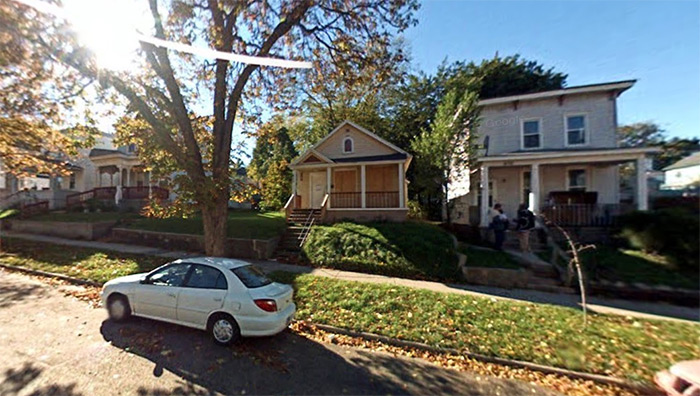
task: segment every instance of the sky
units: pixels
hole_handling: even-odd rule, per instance
[[[412,54],[414,68],[433,74],[442,61],[479,60],[492,57],[497,53],[502,56],[516,54],[568,74],[567,86],[633,79],[637,80],[636,85],[618,98],[618,121],[619,125],[650,120],[659,124],[670,136],[687,137],[700,137],[700,1],[489,1],[447,1],[425,0],[416,16],[420,23],[406,32],[405,37]]]

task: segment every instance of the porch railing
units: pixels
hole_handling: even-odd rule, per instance
[[[634,210],[634,205],[618,204],[555,204],[543,207],[541,213],[547,220],[561,226],[594,226],[605,227],[616,226],[618,223],[619,216],[630,212]]]
[[[98,199],[105,200],[109,199],[113,200],[116,193],[116,187],[99,187],[88,191],[72,194],[66,196],[66,207],[69,208],[80,204],[91,199]]]
[[[365,195],[366,208],[399,208],[399,191],[383,192],[373,192],[367,191]],[[333,192],[331,195],[331,208],[362,208],[362,192]]]
[[[20,216],[23,218],[29,217],[35,215],[49,212],[49,201],[42,201],[26,205],[22,205],[20,208]]]
[[[331,208],[361,208],[361,192],[333,192],[330,194],[331,200]]]
[[[398,190],[394,192],[366,192],[366,208],[399,208],[399,195]]]
[[[128,187],[122,187],[122,199],[145,199],[149,198],[149,186],[132,186]],[[156,186],[151,186],[150,189],[152,197],[158,199],[167,199],[169,196],[169,191],[164,188]]]

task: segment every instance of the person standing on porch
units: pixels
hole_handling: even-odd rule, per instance
[[[496,203],[493,208],[493,216],[490,225],[494,232],[495,242],[495,248],[498,250],[502,250],[502,247],[505,240],[505,232],[508,226],[508,221],[507,217],[503,211],[501,203]]]
[[[517,214],[516,225],[516,229],[521,251],[525,253],[531,252],[529,243],[530,237],[530,231],[535,225],[535,217],[532,211],[529,210],[527,204],[520,204]]]

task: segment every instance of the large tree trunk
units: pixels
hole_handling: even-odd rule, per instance
[[[222,257],[226,255],[226,231],[228,208],[228,197],[224,195],[217,198],[208,205],[202,206],[202,216],[204,232],[204,237],[205,253],[210,256]]]

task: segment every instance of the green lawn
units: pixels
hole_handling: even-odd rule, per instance
[[[2,245],[3,251],[11,254],[0,257],[0,261],[6,264],[67,275],[78,278],[102,283],[120,276],[149,271],[171,260],[170,259],[151,256],[125,254],[114,252],[106,252],[92,249],[80,248],[44,243],[40,243],[14,238],[2,238]]]
[[[452,239],[450,235],[439,227],[430,223],[409,221],[404,223],[375,223],[359,224],[348,222],[337,223],[332,225],[315,226],[302,250],[304,261],[314,266],[409,278],[457,281],[461,279]]]
[[[611,281],[622,281],[628,283],[640,282],[651,285],[663,285],[693,289],[699,289],[700,279],[698,272],[681,271],[669,260],[663,256],[650,254],[637,250],[616,249],[611,247],[601,246],[595,249],[584,252],[583,257],[585,266],[590,274],[599,279],[605,279]]]
[[[284,213],[280,212],[261,212],[249,210],[228,211],[227,236],[231,238],[242,238],[267,239],[280,235],[285,229],[285,220]],[[164,219],[150,218],[139,218],[131,222],[128,226],[130,228],[151,231],[167,232],[189,234],[203,234],[203,224],[200,216],[194,216],[190,218],[168,218]]]
[[[79,212],[54,212],[35,216],[28,219],[34,221],[44,221],[67,222],[91,222],[112,221],[116,221],[124,219],[132,219],[140,217],[135,213],[111,212],[105,212],[97,213],[91,212],[87,213]]]
[[[494,268],[517,269],[522,267],[508,254],[501,251],[477,249],[464,244],[460,244],[459,251],[467,256],[466,266],[474,267],[487,267]]]
[[[655,371],[667,368],[671,363],[700,357],[700,325],[663,321],[654,321],[593,314],[586,329],[582,329],[582,313],[578,310],[560,307],[439,293],[391,285],[382,285],[343,281],[306,275],[275,273],[273,277],[280,281],[293,284],[296,291],[295,300],[298,305],[297,318],[362,331],[426,343],[435,346],[455,348],[477,353],[638,380],[650,381]]]

